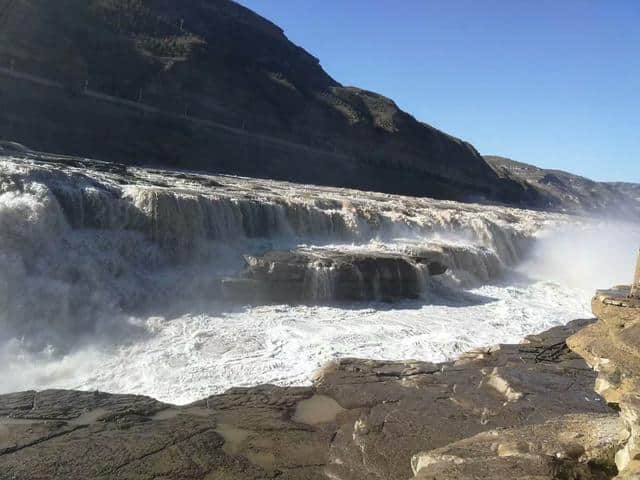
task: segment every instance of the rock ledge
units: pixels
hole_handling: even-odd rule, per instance
[[[592,301],[593,312],[598,317],[598,321],[570,337],[567,342],[571,349],[580,354],[598,374],[595,384],[595,391],[619,410],[626,429],[628,439],[615,456],[616,465],[620,472],[618,479],[640,479],[640,298],[631,296],[631,287],[615,287],[614,289],[597,292]]]

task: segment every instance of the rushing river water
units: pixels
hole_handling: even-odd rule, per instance
[[[306,384],[320,364],[340,356],[441,361],[474,347],[517,341],[525,335],[590,314],[588,301],[596,280],[603,285],[625,281],[640,235],[633,225],[611,226],[568,215],[289,184],[282,182],[129,168],[128,174],[0,157],[0,359],[5,367],[0,380],[0,392],[57,387],[146,394],[169,402],[186,403],[231,387],[263,383]],[[418,282],[419,297],[382,303],[383,292],[369,301],[335,302],[335,284],[329,267],[310,263],[304,288],[318,291],[300,305],[226,299],[220,282],[239,275],[245,267],[243,256],[301,247],[323,252],[370,257],[375,274],[402,282]],[[430,276],[414,258],[425,250],[447,266],[445,274]],[[406,259],[410,268],[390,273],[376,263],[381,256]]]

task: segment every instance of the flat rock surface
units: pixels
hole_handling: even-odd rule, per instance
[[[411,460],[416,453],[441,448],[488,430],[539,425],[551,418],[578,414],[590,419],[610,416],[612,410],[593,392],[594,372],[565,346],[564,339],[590,321],[578,321],[531,337],[521,345],[502,345],[470,352],[457,361],[440,364],[343,359],[327,365],[318,372],[312,387],[288,387],[263,386],[233,389],[187,406],[166,405],[146,397],[70,391],[25,392],[0,396],[0,479],[100,478],[171,479],[236,479],[283,478],[395,479],[412,477]]]
[[[119,395],[115,396],[99,392],[86,392],[62,390],[47,390],[42,392],[29,391],[0,396],[0,417],[7,416],[16,419],[49,420],[76,420],[88,412],[100,409],[112,414],[123,413],[141,415],[151,415],[167,407],[166,405],[148,397],[133,395]]]

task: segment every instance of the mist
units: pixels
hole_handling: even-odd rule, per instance
[[[527,259],[518,267],[518,271],[532,278],[577,288],[593,293],[597,289],[606,289],[612,286],[628,284],[632,282],[640,243],[640,225],[621,222],[608,222],[595,219],[577,226],[568,226],[559,231],[549,230],[542,232],[534,244]]]

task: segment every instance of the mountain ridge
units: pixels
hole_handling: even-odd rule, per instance
[[[625,217],[637,218],[640,214],[640,185],[629,182],[598,182],[583,176],[557,169],[546,169],[507,158],[493,155],[484,155],[485,161],[503,178],[508,178],[521,184],[537,190],[547,203],[547,208],[575,213],[586,213],[624,218]]]
[[[80,155],[133,164],[154,164],[387,192],[463,200],[474,199],[534,205],[537,197],[510,180],[499,178],[471,145],[417,120],[386,97],[360,88],[343,86],[323,70],[317,58],[290,42],[280,27],[230,0],[191,0],[183,3],[164,0],[62,0],[58,2],[4,0],[0,37],[0,66],[64,84],[64,94],[3,75],[0,79],[0,100],[5,106],[0,114],[0,138],[17,141],[38,150]],[[208,126],[194,125],[193,118],[218,123],[253,134],[277,138],[314,149],[308,155],[237,133],[214,131]],[[147,105],[171,115],[125,111],[121,105],[106,105],[84,94],[89,91]]]

